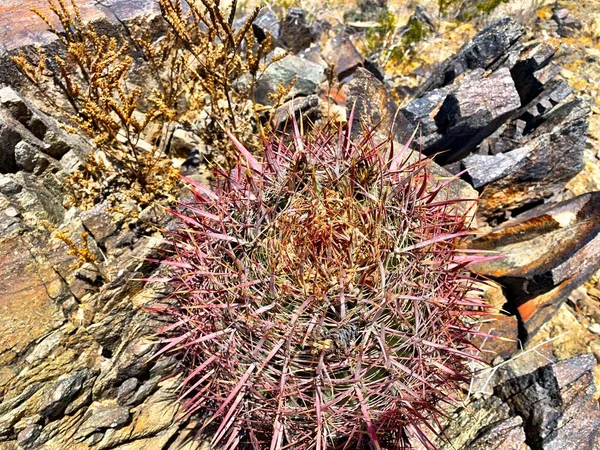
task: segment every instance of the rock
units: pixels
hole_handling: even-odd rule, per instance
[[[499,284],[488,280],[477,287],[482,291],[486,304],[490,306],[487,312],[490,315],[482,318],[481,322],[477,329],[484,335],[475,335],[472,340],[473,344],[480,350],[479,357],[487,363],[491,363],[499,358],[506,360],[515,354],[519,349],[518,336],[519,325],[516,315],[510,313],[505,309],[508,302]]]
[[[264,41],[269,33],[274,39],[278,39],[280,32],[280,22],[276,15],[268,8],[263,8],[258,15],[252,24],[253,32],[259,44]]]
[[[498,280],[504,287],[510,303],[520,316],[522,331],[521,339],[530,338],[555,312],[573,290],[600,268],[600,261],[595,257],[600,249],[600,192],[592,192],[564,202],[537,207],[497,227],[489,233],[470,242],[470,248],[493,250],[506,256],[501,259],[472,265],[475,271]]]
[[[141,339],[129,343],[117,355],[107,355],[115,359],[110,368],[104,373],[100,375],[94,386],[94,396],[98,398],[102,396],[116,396],[118,390],[117,386],[129,378],[142,378],[146,373],[150,365],[153,350],[155,346]],[[112,342],[103,344],[104,348],[110,350]]]
[[[14,150],[16,145],[20,142],[21,136],[9,124],[4,117],[0,113],[0,173],[6,174],[7,173],[14,173],[19,169],[16,163]]]
[[[530,149],[524,147],[507,152],[494,155],[485,155],[473,154],[465,158],[460,162],[462,169],[467,171],[469,181],[474,188],[478,189],[492,182],[500,179],[510,174],[519,163],[523,159],[530,153]]]
[[[565,37],[570,37],[574,35],[575,31],[582,28],[582,23],[577,19],[573,16],[567,8],[554,10],[551,20],[555,21],[558,25],[557,32],[560,36]]]
[[[544,117],[540,125],[528,135],[528,139],[517,153],[518,157],[511,159],[517,163],[510,168],[505,165],[502,177],[487,183],[480,198],[479,217],[486,219],[506,215],[506,211],[527,209],[528,205],[535,205],[561,192],[567,182],[584,167],[583,157],[588,127],[587,115],[588,107],[582,100],[575,100],[551,111]],[[474,171],[475,178],[485,181],[486,177],[480,177],[477,173],[477,169],[467,161],[464,166]],[[501,158],[505,164],[507,159]]]
[[[119,224],[108,210],[109,206],[108,202],[103,202],[86,211],[82,212],[80,216],[82,222],[85,227],[91,234],[98,243],[103,244],[107,238],[114,234],[117,230]]]
[[[414,129],[402,114],[398,114],[398,109],[383,83],[378,80],[370,72],[363,68],[358,68],[353,79],[345,87],[347,94],[345,104],[348,110],[354,108],[354,122],[352,126],[354,134],[359,134],[363,128],[364,122],[370,126],[378,125],[378,132],[384,135],[392,135],[398,142],[406,142],[410,137]]]
[[[545,115],[558,104],[567,98],[573,91],[573,90],[565,80],[561,79],[556,79],[548,83],[542,92],[525,106],[520,112],[520,118],[526,125],[527,132],[539,125]]]
[[[589,353],[567,360],[545,366],[532,373],[509,381],[495,388],[495,394],[506,402],[514,413],[522,417],[528,445],[532,448],[546,450],[573,448],[584,450],[596,449],[600,444],[600,410],[594,396],[593,368],[596,364],[595,357]]]
[[[435,17],[422,5],[417,5],[414,12],[409,19],[405,29],[408,30],[415,26],[416,23],[420,29],[426,29],[429,31],[435,31],[437,27],[437,21]]]
[[[139,438],[148,436],[168,428],[173,422],[180,406],[177,401],[177,392],[174,388],[177,386],[178,378],[163,381],[163,389],[159,390],[149,397],[142,407],[138,407],[135,417],[135,422],[132,436]]]
[[[490,398],[475,400],[464,408],[454,413],[450,419],[449,424],[443,431],[444,440],[438,448],[442,450],[460,449],[467,450],[498,448],[509,450],[525,450],[529,448],[525,443],[526,436],[523,430],[523,420],[517,416],[511,416],[510,408],[497,397],[488,397]],[[492,448],[484,446],[487,441],[493,442]]]
[[[287,97],[289,99],[298,96],[308,95],[317,93],[320,84],[324,79],[325,76],[323,67],[310,61],[305,60],[294,55],[287,55],[282,59],[269,65],[264,73],[256,82],[254,93],[256,101],[261,104],[268,105],[273,103],[268,94],[276,94],[279,85],[288,86],[295,78],[295,82]],[[274,55],[281,55],[281,52],[275,50]]]
[[[297,53],[309,47],[315,38],[312,29],[307,23],[306,17],[307,13],[305,10],[298,8],[289,8],[280,26],[279,41],[293,53]]]
[[[19,446],[20,447],[27,450],[29,449],[33,449],[33,445],[40,434],[42,426],[38,424],[34,424],[24,429],[18,434],[17,439]]]
[[[412,101],[401,110],[401,114],[408,120],[412,127],[420,127],[421,133],[420,140],[424,148],[430,148],[442,139],[441,133],[439,131],[435,118],[442,104],[448,95],[455,88],[452,86],[448,86],[443,88],[435,89],[425,93],[424,95]]]
[[[15,146],[14,151],[15,159],[17,166],[28,172],[31,172],[39,176],[50,164],[50,160],[41,153],[41,151],[25,141],[21,141]]]
[[[518,47],[520,38],[524,33],[523,27],[510,18],[505,18],[481,31],[471,41],[466,44],[453,56],[443,62],[437,70],[417,89],[415,97],[419,97],[428,91],[448,85],[456,78],[467,71],[479,68],[486,70],[493,69],[502,65],[508,57],[510,53]]]
[[[99,287],[104,283],[104,278],[96,265],[88,262],[84,264],[80,267],[66,280],[68,284],[71,294],[77,299],[83,299],[88,294],[97,292]]]
[[[344,14],[344,22],[361,21],[377,21],[381,15],[387,11],[388,0],[359,0],[352,3],[356,8],[349,11]]]
[[[588,328],[589,331],[597,335],[600,335],[600,324],[598,323],[592,323]]]
[[[0,365],[10,364],[15,358],[29,346],[59,327],[65,320],[60,310],[53,301],[53,297],[58,295],[62,288],[62,282],[49,264],[40,264],[29,249],[34,248],[34,244],[21,236],[15,236],[0,241],[0,306],[0,321],[4,324],[0,329]]]
[[[129,406],[136,406],[144,402],[149,396],[155,392],[161,379],[161,376],[154,376],[142,384],[142,385],[126,403]]]
[[[117,401],[119,405],[125,405],[135,392],[139,384],[139,380],[134,377],[125,380],[119,387],[117,393]]]
[[[130,417],[129,408],[118,406],[111,406],[93,405],[90,409],[91,413],[76,433],[76,439],[83,439],[97,431],[100,431],[108,429],[117,429],[122,427],[129,421]]]
[[[537,96],[542,92],[545,83],[537,76],[540,70],[549,65],[556,52],[556,48],[548,44],[541,43],[537,43],[526,47],[521,54],[519,60],[511,70],[511,74],[515,80],[518,80],[517,87],[523,105],[527,105]]]
[[[13,196],[20,193],[23,189],[23,186],[19,183],[12,177],[0,175],[0,193],[6,196]]]
[[[55,121],[42,112],[10,87],[0,88],[0,104],[5,108],[4,113],[0,113],[0,117],[20,138],[42,151],[52,158],[59,159],[72,148],[76,148],[81,154],[89,152],[89,145],[79,136],[71,135],[60,129]]]
[[[437,131],[443,136],[442,140],[435,144],[424,148],[425,154],[433,154],[443,150],[448,151],[441,156],[440,161],[447,163],[455,161],[466,155],[495,130],[507,119],[510,113],[517,110],[522,104],[509,70],[505,68],[500,68],[487,77],[472,76],[465,79],[454,92],[450,93],[444,100],[434,119],[437,126]]]
[[[497,422],[482,430],[480,434],[468,446],[468,450],[487,450],[491,449],[498,450],[528,450],[531,448],[527,445],[525,432],[523,428],[523,421],[521,417],[517,416],[513,416],[503,421]]]
[[[273,128],[279,130],[285,128],[286,124],[290,123],[291,117],[294,117],[298,120],[301,115],[305,119],[315,121],[320,115],[320,109],[319,111],[320,100],[318,95],[314,94],[305,97],[297,98],[290,100],[279,107],[274,111],[272,120]]]
[[[202,142],[198,136],[198,135],[178,126],[173,132],[170,139],[168,154],[172,156],[186,158],[190,155],[191,152],[202,146]]]
[[[365,59],[358,51],[350,39],[344,34],[341,34],[328,41],[322,51],[323,58],[333,70],[339,81],[353,74],[358,67],[363,67],[365,63]]]
[[[69,404],[74,400],[81,390],[84,383],[90,375],[89,371],[85,370],[81,370],[64,376],[60,379],[52,390],[50,397],[42,407],[39,414],[48,419],[54,419],[63,413]]]

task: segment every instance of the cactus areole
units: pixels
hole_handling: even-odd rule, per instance
[[[447,185],[453,180],[435,180],[430,171],[431,162],[389,140],[377,140],[372,129],[352,139],[348,127],[329,125],[300,134],[296,123],[292,134],[264,141],[264,154],[259,160],[231,135],[241,159],[235,171],[220,175],[214,190],[188,179],[194,198],[171,213],[175,216],[169,255],[162,262],[169,266],[170,298],[154,309],[170,322],[160,333],[164,338],[159,354],[176,353],[185,371],[181,399],[188,414],[200,413],[202,425],[214,448],[291,449],[402,449],[417,441],[434,448],[427,436],[436,433],[441,402],[449,401],[469,375],[468,364],[478,353],[470,341],[484,306],[465,267],[482,256],[461,251],[460,245],[470,228],[464,209],[458,207],[464,200],[447,198]]]

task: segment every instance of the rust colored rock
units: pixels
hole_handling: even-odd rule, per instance
[[[0,329],[0,366],[5,366],[12,363],[13,359],[32,344],[60,326],[65,320],[60,310],[54,302],[59,297],[63,287],[60,279],[49,264],[39,264],[31,253],[32,243],[19,235],[0,241],[0,320],[3,325]]]
[[[496,279],[504,286],[508,300],[520,315],[524,334],[523,338],[530,337],[551,317],[573,289],[599,269],[600,261],[597,256],[600,251],[600,192],[592,192],[564,202],[537,207],[499,226],[489,233],[470,242],[471,248],[493,250],[503,254],[504,258],[474,265],[473,270]]]
[[[498,356],[505,360],[509,359],[519,349],[518,340],[518,332],[519,326],[517,317],[513,314],[509,314],[505,309],[507,301],[502,291],[502,287],[498,284],[490,281],[488,281],[481,286],[486,303],[490,307],[489,311],[490,315],[483,320],[478,331],[491,336],[478,335],[474,336],[473,342],[481,352],[479,357],[488,363],[492,363]]]
[[[49,26],[30,9],[37,9],[47,17],[55,26],[59,26],[59,22],[51,11],[47,0],[3,0],[0,5],[0,43],[9,51],[21,47],[34,44],[46,44],[55,40],[54,36],[47,31]],[[83,21],[92,21],[100,19],[108,19],[112,21],[116,21],[115,17],[125,21],[143,14],[154,13],[158,12],[158,3],[154,0],[108,0],[101,2],[94,0],[80,0],[76,2],[80,9]],[[71,12],[71,6],[69,2],[65,2]]]
[[[518,332],[519,326],[517,317],[513,315],[498,314],[483,322],[479,330],[483,333],[489,334],[494,337],[475,336],[473,342],[481,351],[480,357],[488,363],[492,363],[498,356],[505,360],[509,358],[518,351]]]

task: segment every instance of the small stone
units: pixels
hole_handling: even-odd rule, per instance
[[[11,196],[17,194],[23,190],[23,186],[16,181],[12,178],[8,176],[0,176],[0,193],[1,193],[7,196]]]
[[[142,384],[142,385],[135,393],[125,404],[129,406],[134,406],[138,405],[146,400],[156,389],[161,378],[160,376],[154,376]]]
[[[81,169],[83,166],[81,159],[78,155],[74,150],[69,150],[60,160],[60,164],[63,170],[68,174],[72,174]]]
[[[10,206],[4,210],[4,214],[9,217],[16,217],[19,215],[19,211],[15,208],[11,206]]]
[[[43,155],[40,151],[30,144],[25,141],[20,141],[15,147],[14,152],[17,165],[26,171],[35,173],[37,175],[41,174],[49,165],[50,163],[49,159]]]
[[[307,22],[307,13],[305,10],[298,8],[289,8],[285,17],[281,23],[279,37],[279,39],[283,45],[287,47],[292,53],[297,53],[309,47],[315,38],[312,29]]]
[[[193,150],[194,150],[203,144],[200,139],[195,133],[193,133],[180,127],[173,131],[169,144],[169,155],[177,157],[187,158]]]
[[[88,437],[90,435],[98,431],[109,429],[116,429],[120,428],[129,422],[130,416],[129,408],[118,406],[107,406],[95,405],[90,408],[91,414],[78,430],[77,435],[79,439]]]
[[[352,74],[359,67],[364,66],[365,60],[363,56],[358,51],[350,39],[345,34],[341,34],[327,42],[322,52],[323,59],[331,66],[332,66],[336,76],[340,80]]]
[[[117,231],[117,224],[108,209],[110,205],[107,203],[100,203],[89,210],[82,212],[80,217],[85,227],[92,235],[95,240],[99,243],[103,243],[106,239]]]
[[[600,299],[600,290],[594,287],[594,288],[589,289],[588,292],[589,295],[596,298],[596,299]]]
[[[8,86],[0,89],[0,103],[10,114],[13,117],[22,123],[25,123],[31,119],[32,113],[25,101],[12,87]]]
[[[280,22],[275,14],[271,10],[270,8],[263,8],[254,21],[252,25],[254,35],[259,43],[265,40],[269,34],[273,36],[274,40],[278,38],[280,33]]]
[[[40,408],[40,414],[45,417],[52,419],[57,417],[63,412],[70,402],[74,400],[81,390],[84,382],[88,376],[88,370],[80,370],[70,374],[59,380],[46,404]]]
[[[127,401],[133,394],[137,388],[139,384],[139,380],[133,377],[124,381],[118,389],[117,394],[117,402],[121,405],[125,405]]]
[[[87,445],[92,446],[96,445],[97,444],[103,439],[104,435],[105,434],[101,432],[97,432],[92,434],[85,440],[85,441]]]
[[[588,330],[593,333],[597,335],[600,335],[600,324],[598,323],[594,323],[588,327]]]
[[[523,159],[532,151],[526,147],[522,147],[509,152],[492,155],[485,155],[473,154],[463,159],[461,163],[463,170],[466,170],[470,178],[471,183],[474,188],[478,189],[511,173],[518,164]]]
[[[34,424],[27,427],[20,432],[17,436],[17,441],[19,444],[20,448],[28,450],[29,449],[34,449],[33,445],[40,434],[42,429],[42,426],[38,424]]]

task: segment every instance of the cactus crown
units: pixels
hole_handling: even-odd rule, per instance
[[[451,398],[468,372],[466,364],[475,354],[470,338],[475,315],[481,313],[482,301],[473,293],[472,280],[464,267],[476,258],[459,250],[461,238],[469,232],[466,216],[456,201],[445,197],[447,183],[433,180],[428,161],[388,140],[378,141],[372,129],[353,139],[349,128],[329,125],[301,135],[295,122],[293,134],[265,142],[264,160],[259,162],[235,138],[231,137],[240,153],[240,165],[231,173],[221,175],[215,191],[190,180],[194,199],[173,212],[177,219],[172,236],[172,254],[164,262],[171,266],[172,299],[161,312],[173,321],[163,332],[169,334],[160,353],[177,351],[186,370],[182,397],[189,413],[202,409],[207,415],[204,424],[213,436],[213,445],[232,449],[247,445],[254,449],[405,448],[412,437],[432,447],[423,430],[436,428],[437,402]]]

